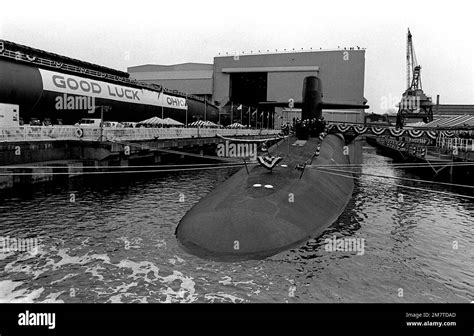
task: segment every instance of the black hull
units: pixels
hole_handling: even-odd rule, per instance
[[[319,140],[311,139],[302,147],[290,146],[289,156],[286,141],[293,143],[296,139],[291,137],[271,149],[271,155],[284,157],[282,162],[270,173],[262,166],[252,166],[248,175],[245,168],[239,171],[196,204],[181,220],[176,230],[176,236],[182,247],[188,252],[203,258],[224,261],[233,261],[265,258],[299,245],[311,238],[318,236],[339,217],[352,197],[354,183],[348,168],[346,177],[331,175],[307,166],[301,179],[299,170],[295,170],[295,165],[303,162],[313,154]],[[343,153],[344,139],[339,135],[329,135],[324,140],[321,147],[320,156],[314,159],[313,166],[322,165],[347,165],[351,159]],[[273,185],[274,189],[258,188],[253,187],[256,183]],[[281,164],[289,166],[282,168]]]

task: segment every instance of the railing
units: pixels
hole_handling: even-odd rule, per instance
[[[298,48],[286,49],[265,49],[253,51],[231,52],[220,52],[217,57],[231,57],[240,56],[263,55],[271,54],[294,53],[303,53],[301,52],[308,53],[318,51],[347,51],[366,50],[366,48],[357,46],[353,47],[349,47],[327,48],[304,48],[296,49]]]
[[[452,150],[456,148],[457,148],[458,151],[474,151],[474,139],[468,139],[453,137],[454,138],[444,137],[439,137],[436,139],[436,143],[437,147],[444,149]]]
[[[103,140],[126,140],[130,141],[137,140],[169,139],[192,138],[214,137],[219,134],[225,136],[243,136],[272,135],[280,133],[280,130],[274,130],[258,129],[254,130],[246,129],[221,129],[199,128],[120,128],[104,127],[103,129],[94,127],[58,126],[23,126],[19,127],[0,128],[0,142],[27,141],[62,140],[68,140],[101,141],[101,135]]]
[[[56,70],[61,69],[76,73],[79,75],[86,74],[96,78],[99,80],[107,79],[117,83],[126,84],[161,92],[163,88],[159,85],[149,84],[125,77],[126,73],[122,76],[89,68],[94,64],[78,61],[83,64],[83,67],[63,62],[77,61],[66,57],[50,54],[51,58],[46,58],[35,55],[38,51],[28,47],[27,51],[33,55],[25,53],[24,46],[15,45],[11,46],[9,42],[7,46],[4,42],[0,40],[0,47],[3,43],[3,48],[0,48],[0,56],[18,61],[31,63],[36,65],[43,66]],[[9,50],[10,46],[18,50]],[[54,58],[58,60],[53,60]]]
[[[431,147],[430,146],[426,146],[422,144],[416,143],[407,142],[390,138],[382,137],[384,138],[376,138],[377,143],[397,151],[401,153],[406,153],[412,156],[424,159]]]

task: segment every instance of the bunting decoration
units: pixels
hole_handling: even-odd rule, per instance
[[[411,129],[412,130],[408,130],[408,135],[409,133],[410,137],[417,138],[421,137],[425,132],[423,130],[419,130]]]
[[[263,157],[264,156],[258,156],[257,159],[260,165],[267,169],[271,171],[282,159],[282,157],[276,157],[270,156],[272,157],[267,156]]]
[[[319,143],[314,154],[315,156],[319,156],[320,154],[320,149],[321,145]]]
[[[368,127],[362,126],[355,126],[353,127],[356,132],[356,133],[361,134],[365,133],[366,131],[367,133]]]
[[[402,129],[398,130],[393,128],[390,128],[389,130],[391,134],[392,135],[396,137],[403,135],[405,132],[406,131]]]
[[[454,132],[452,131],[442,131],[441,134],[441,136],[448,137],[452,137],[454,136]]]
[[[404,142],[400,142],[399,144],[398,142],[397,149],[400,151],[404,151],[406,146],[406,143]]]
[[[428,137],[432,139],[436,139],[437,137],[437,132],[435,131],[427,131],[425,132]]]
[[[385,132],[385,128],[379,127],[371,127],[371,129],[372,133],[376,135],[380,135],[384,133]]]
[[[349,130],[351,126],[349,125],[343,125],[339,124],[335,126],[337,127],[337,129],[341,132],[345,132]]]
[[[403,135],[408,136],[412,138],[419,138],[424,137],[428,139],[434,140],[440,137],[446,137],[451,138],[457,136],[459,133],[459,131],[444,130],[445,131],[422,129],[397,129],[393,127],[383,126],[365,126],[358,124],[334,123],[329,123],[327,126],[327,131],[334,133],[345,133],[353,131],[358,135],[367,133],[371,133],[377,136],[383,135],[387,130],[387,135],[390,135],[394,137],[399,137]]]

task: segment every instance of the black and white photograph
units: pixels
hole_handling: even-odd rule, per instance
[[[184,303],[204,310],[210,307],[264,307],[302,309],[300,304],[313,304],[310,309],[341,308],[360,303],[355,310],[381,303],[380,310],[399,307],[397,326],[408,332],[456,334],[457,327],[474,334],[474,56],[472,6],[466,1],[439,2],[391,1],[187,1],[71,1],[3,1],[0,11],[0,301],[2,310],[17,309],[7,320],[21,334],[58,331],[67,324],[66,311],[75,307],[131,309],[166,309]],[[459,313],[459,306],[470,311],[470,319]],[[1,336],[10,334],[0,325]]]

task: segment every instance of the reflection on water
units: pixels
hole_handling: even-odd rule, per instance
[[[16,192],[3,192],[0,197],[0,237],[14,239],[39,238],[37,254],[26,251],[4,251],[0,255],[0,301],[5,302],[468,302],[474,300],[474,235],[472,226],[474,204],[470,200],[377,183],[388,180],[363,175],[356,183],[354,196],[343,215],[321,237],[308,241],[305,245],[264,260],[229,264],[203,260],[185,253],[177,246],[174,231],[181,217],[202,197],[231,174],[233,169],[179,173],[80,177],[55,185],[44,185]],[[377,155],[371,147],[365,147],[363,172],[381,174],[396,177],[415,177],[403,170],[395,170],[388,165],[390,159]],[[364,253],[336,251],[332,252],[325,250],[326,239],[359,238],[365,241]],[[399,185],[414,185],[410,182],[394,180]],[[429,186],[446,192],[446,187]]]

